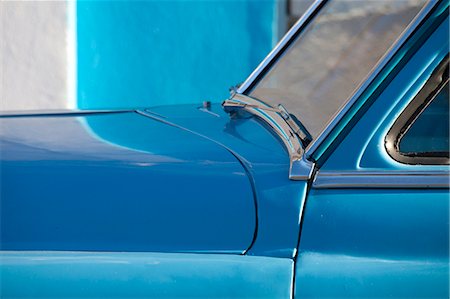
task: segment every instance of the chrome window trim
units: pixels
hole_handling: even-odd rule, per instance
[[[271,66],[278,60],[283,53],[285,49],[289,47],[290,45],[295,39],[311,21],[326,3],[329,0],[316,0],[308,9],[302,16],[291,28],[272,50],[258,66],[242,84],[237,88],[236,93],[241,94],[247,94],[254,86],[265,73],[270,70]]]
[[[450,189],[450,173],[447,171],[414,171],[416,172],[397,171],[319,171],[314,180],[312,186],[317,189],[348,189],[357,188],[361,189],[376,188],[389,188],[398,189],[402,188],[427,189]]]
[[[327,138],[332,131],[341,121],[351,108],[358,100],[360,97],[373,82],[376,78],[405,43],[413,34],[422,22],[432,10],[440,1],[435,0],[430,0],[424,6],[407,27],[400,36],[386,52],[375,65],[373,69],[369,73],[346,102],[325,127],[325,129],[309,144],[305,150],[305,154],[307,159],[311,160],[313,154]]]

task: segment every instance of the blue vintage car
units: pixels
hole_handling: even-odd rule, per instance
[[[404,297],[449,298],[449,1],[337,1],[316,1],[246,81],[234,90],[222,105],[209,103],[114,111],[79,111],[3,114],[0,119],[1,147],[1,217],[0,290],[2,298],[138,298],[337,298],[346,297],[397,298]]]

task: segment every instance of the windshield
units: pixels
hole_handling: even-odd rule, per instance
[[[425,0],[399,0],[395,1],[377,0],[360,1],[338,0],[328,3],[301,34],[297,38],[274,65],[257,84],[254,89],[250,91],[249,95],[273,105],[282,104],[301,121],[314,138],[318,136],[339,109],[351,95],[379,60],[405,29],[426,2]]]

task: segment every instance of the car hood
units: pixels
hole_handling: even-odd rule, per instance
[[[133,112],[110,112],[6,117],[0,118],[1,152],[1,205],[0,214],[2,231],[0,245],[3,250],[78,250],[103,251],[213,252],[242,253],[251,245],[256,230],[256,215],[254,193],[246,171],[240,162],[229,150],[217,143],[197,134]]]

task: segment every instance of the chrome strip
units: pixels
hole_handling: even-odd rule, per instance
[[[279,137],[284,144],[288,152],[290,160],[290,165],[289,178],[293,180],[307,180],[311,178],[314,167],[314,164],[304,159],[303,158],[303,150],[301,141],[295,132],[278,112],[278,110],[268,105],[263,102],[245,95],[239,94],[234,94],[232,98],[226,101],[222,104],[225,108],[230,107],[239,107],[238,111],[243,110],[262,119],[266,123],[270,126]]]
[[[313,176],[314,168],[315,164],[307,160],[302,156],[303,157],[299,160],[291,160],[289,176],[289,179],[294,180],[299,180],[306,181],[312,178]]]
[[[248,91],[249,87],[251,87],[260,76],[265,72],[267,67],[271,65],[278,57],[286,45],[288,45],[295,36],[299,34],[302,29],[308,24],[315,15],[320,7],[328,0],[316,0],[308,9],[302,16],[291,28],[272,50],[266,57],[250,75],[241,85],[236,91],[237,93],[244,94]]]
[[[5,111],[0,113],[0,118],[4,118],[27,117],[47,117],[56,116],[54,117],[61,116],[79,116],[95,114],[121,113],[135,112],[136,111],[132,109],[112,110],[105,109],[107,110],[40,110],[30,111],[26,110],[22,111]]]
[[[445,171],[412,172],[398,171],[345,171],[341,172],[333,171],[319,171],[316,176],[313,183],[313,188],[322,189],[360,188],[419,188],[424,189],[433,188],[446,189],[450,188],[450,173]]]
[[[394,56],[407,40],[413,33],[438,2],[436,1],[430,0],[421,10],[411,22],[396,41],[381,58],[369,74],[355,90],[353,94],[346,103],[336,114],[317,138],[313,139],[312,141],[305,150],[306,157],[311,158],[313,154],[325,140],[331,132],[343,118],[344,116],[372,83],[382,70]]]

